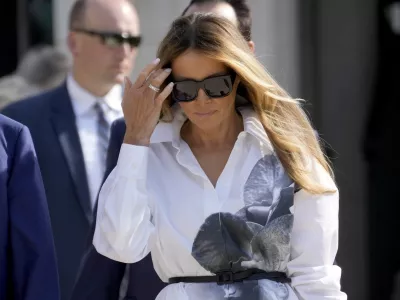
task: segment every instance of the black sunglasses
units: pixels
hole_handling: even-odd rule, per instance
[[[100,37],[101,40],[103,44],[112,47],[119,47],[125,43],[129,44],[130,48],[135,48],[139,46],[140,45],[142,40],[141,36],[133,36],[127,33],[105,32],[92,30],[82,29],[74,29],[73,31],[93,36]]]
[[[198,91],[201,87],[209,98],[220,98],[228,96],[232,91],[234,82],[236,75],[233,71],[229,74],[212,76],[200,81],[190,80],[175,81],[174,84],[172,94],[172,99],[177,102],[188,102],[192,101],[196,99],[198,95]]]

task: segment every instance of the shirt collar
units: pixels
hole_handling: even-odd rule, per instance
[[[172,112],[174,117],[172,122],[159,122],[154,131],[149,142],[154,143],[171,142],[175,145],[179,145],[181,140],[180,133],[181,128],[183,124],[187,119],[182,110],[178,104],[177,104],[172,107]],[[257,140],[271,149],[273,149],[271,142],[262,124],[259,119],[257,114],[250,105],[236,107],[241,114],[243,119],[244,128],[244,132],[249,134],[257,139]]]
[[[152,143],[156,143],[171,142],[175,143],[179,142],[180,138],[180,131],[182,126],[187,119],[187,118],[178,104],[175,104],[172,108],[173,121],[169,122],[160,121],[157,125],[151,137],[150,142]]]
[[[122,96],[122,89],[121,85],[116,85],[103,97],[97,97],[92,94],[80,86],[73,77],[70,73],[67,78],[67,88],[71,99],[75,114],[78,116],[80,116],[88,112],[92,108],[94,104],[100,100],[104,100],[101,102],[104,103],[107,108],[117,112],[121,112],[122,110],[121,106]]]

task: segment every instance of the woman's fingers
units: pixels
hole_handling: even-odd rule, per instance
[[[159,84],[158,86],[157,83],[154,82],[154,79],[158,77],[159,75],[163,73],[164,70],[163,69],[159,69],[154,71],[150,74],[150,75],[148,79],[146,80],[144,84],[141,88],[141,89],[145,89],[145,90],[149,89],[149,85],[152,84],[154,87],[159,88]]]
[[[151,73],[155,70],[160,61],[160,59],[158,58],[151,63],[146,66],[140,73],[137,79],[134,84],[135,89],[136,88],[139,88],[143,86]]]
[[[166,78],[170,75],[171,71],[171,69],[167,68],[169,69],[165,69],[161,72],[157,74],[150,80],[149,79],[149,83],[153,86],[157,88],[160,88],[164,82]]]
[[[157,69],[155,61],[143,70],[134,84],[131,83],[129,79],[125,78],[125,87],[122,105],[126,124],[129,131],[129,135],[132,139],[131,143],[142,143],[143,140],[149,141],[151,136],[158,121],[162,107],[162,104],[171,92],[172,91],[173,83],[168,84],[162,91],[157,92],[149,87],[150,83],[156,90],[160,88],[171,73],[171,69]]]
[[[172,82],[170,82],[164,89],[163,91],[159,93],[157,97],[155,99],[155,104],[159,106],[161,106],[167,97],[169,96],[172,91],[174,83]]]

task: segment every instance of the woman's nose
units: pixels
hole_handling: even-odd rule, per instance
[[[211,99],[205,92],[201,87],[198,91],[198,95],[197,96],[196,101],[200,102],[201,104],[203,103],[207,103],[211,101]]]

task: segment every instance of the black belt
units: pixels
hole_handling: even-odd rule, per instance
[[[261,270],[255,269],[251,269],[243,271],[235,272],[229,271],[231,270],[219,272],[212,276],[198,276],[176,277],[170,278],[169,281],[170,284],[183,282],[186,283],[210,283],[215,282],[219,285],[230,284],[237,282],[241,282],[245,280],[256,280],[267,279],[278,282],[285,283],[290,283],[290,278],[287,277],[285,273],[281,272],[266,272]]]

